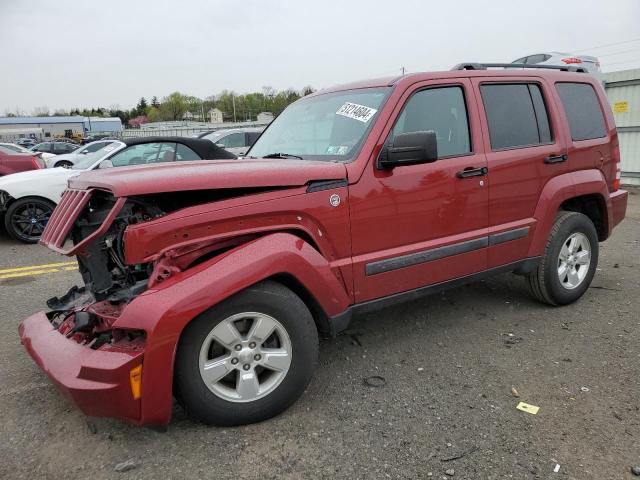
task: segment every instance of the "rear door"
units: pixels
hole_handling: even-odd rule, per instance
[[[488,268],[515,262],[526,257],[536,222],[533,217],[542,189],[551,178],[567,171],[567,147],[559,122],[553,119],[561,118],[551,90],[552,86],[539,77],[525,78],[501,78],[497,82],[495,78],[472,79],[479,102],[480,113],[484,120],[482,124],[484,143],[489,173],[489,241]]]
[[[437,137],[439,159],[431,163],[397,167],[391,170],[379,170],[373,157],[359,180],[349,188],[354,273],[355,301],[361,302],[430,285],[484,270],[486,266],[488,212],[487,208],[486,159],[483,150],[475,99],[468,78],[417,83],[408,89],[400,100],[379,142],[392,144],[396,134],[420,131],[434,131]]]

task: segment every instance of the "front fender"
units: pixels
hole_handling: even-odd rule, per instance
[[[528,256],[533,257],[542,255],[557,213],[563,202],[571,198],[592,194],[599,194],[606,205],[608,217],[611,217],[610,199],[605,179],[601,171],[596,169],[590,169],[571,172],[556,176],[546,183],[541,193],[534,215],[537,222],[534,234],[529,249]]]
[[[260,281],[278,274],[287,274],[298,280],[314,297],[327,315],[332,316],[344,311],[351,302],[341,278],[338,266],[330,263],[316,250],[300,238],[288,233],[274,233],[247,243],[183,272],[176,274],[163,282],[156,288],[150,289],[134,299],[124,310],[113,328],[141,329],[147,332],[142,375],[142,410],[140,424],[167,424],[171,418],[173,367],[177,343],[184,328],[193,318],[236,293]]]

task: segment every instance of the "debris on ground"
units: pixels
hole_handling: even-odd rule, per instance
[[[554,473],[558,473],[560,469],[560,464],[556,464],[553,470]]]
[[[636,476],[640,476],[640,466],[634,466],[630,468],[632,469],[631,470],[632,474]]]
[[[478,446],[474,446],[469,449],[465,451],[448,456],[440,459],[442,462],[446,462],[462,458],[467,455],[473,453],[479,449],[479,447]]]
[[[352,342],[351,343],[356,346],[362,347],[362,344],[357,334],[351,334],[350,336],[352,340]]]
[[[540,407],[534,405],[528,404],[524,402],[521,402],[515,407],[520,410],[534,415],[538,413]]]
[[[92,434],[97,434],[97,427],[95,423],[89,420],[86,422],[89,430]]]
[[[118,472],[126,472],[132,470],[136,468],[141,464],[134,459],[130,459],[126,461],[121,463],[120,463],[115,466],[114,470]]]
[[[581,391],[585,393],[590,391],[590,389],[588,387],[584,386],[580,388]]]
[[[365,385],[376,388],[386,385],[386,380],[385,378],[381,376],[375,375],[376,376],[372,376],[364,378],[364,381]]]
[[[519,393],[518,392],[514,386],[512,386],[511,389],[511,393],[514,397],[518,398],[519,397]]]
[[[445,472],[445,474],[449,476],[453,476],[455,474],[455,470],[453,469],[447,469]]]

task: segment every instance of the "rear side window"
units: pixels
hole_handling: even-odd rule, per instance
[[[537,84],[483,84],[480,89],[487,118],[492,150],[522,147],[548,143],[552,141],[551,131],[547,112],[540,88]]]
[[[606,131],[603,113],[594,90],[590,84],[578,83],[557,83],[556,88],[564,107],[569,123],[572,139],[575,141],[606,137]]]

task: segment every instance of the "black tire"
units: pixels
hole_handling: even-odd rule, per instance
[[[174,383],[175,397],[189,415],[204,423],[219,426],[232,426],[259,422],[280,414],[300,397],[310,382],[318,360],[318,334],[311,313],[300,298],[282,284],[272,281],[264,281],[237,294],[196,317],[185,329],[181,336],[177,350],[174,373]],[[230,317],[244,312],[255,312],[271,316],[287,331],[291,345],[291,363],[284,377],[275,389],[263,397],[242,403],[227,400],[214,393],[205,383],[200,373],[200,350],[208,335],[216,326]]]
[[[56,205],[52,202],[43,198],[28,197],[19,199],[12,203],[6,211],[4,221],[5,227],[10,236],[19,241],[30,244],[37,243]]]
[[[72,162],[63,160],[63,161],[56,162],[54,165],[54,167],[70,168],[74,165],[73,164]]]
[[[579,299],[588,289],[597,268],[599,248],[596,228],[590,219],[584,214],[573,212],[561,211],[557,215],[550,233],[549,238],[537,269],[526,277],[528,287],[533,295],[541,302],[556,306],[570,304]],[[559,257],[561,249],[570,236],[576,233],[582,233],[588,240],[590,248],[590,261],[586,275],[576,288],[568,289],[563,286],[558,274]]]

